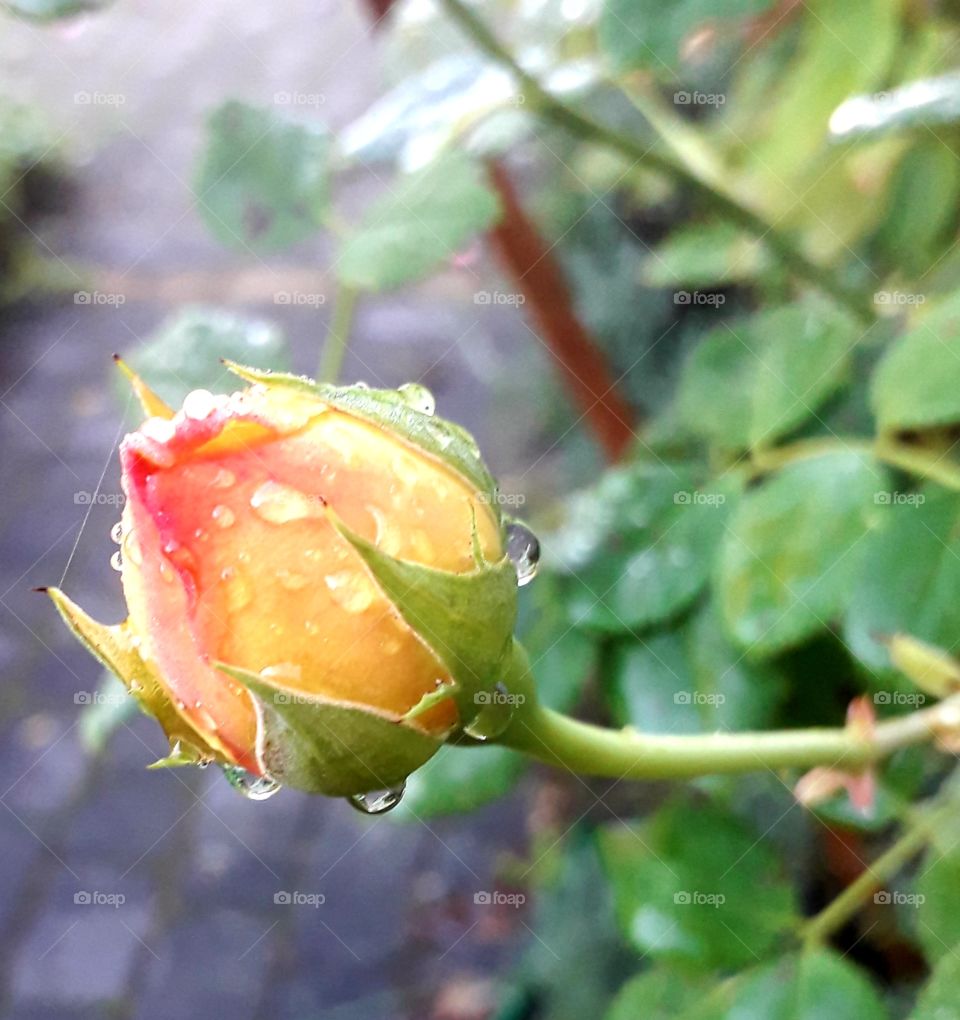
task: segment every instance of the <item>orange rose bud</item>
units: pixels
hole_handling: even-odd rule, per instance
[[[309,380],[231,367],[252,386],[229,397],[194,391],[175,415],[151,400],[153,415],[120,446],[125,503],[120,532],[122,583],[130,617],[115,628],[99,626],[57,591],[51,593],[69,624],[162,723],[174,748],[161,765],[216,760],[257,796],[283,784],[333,795],[355,796],[397,786],[451,735],[484,731],[484,710],[503,681],[515,621],[517,572],[507,553],[507,534],[492,481],[469,434],[433,415],[432,397],[419,386],[392,391],[318,385]]]

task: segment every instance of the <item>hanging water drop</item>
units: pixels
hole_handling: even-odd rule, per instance
[[[516,522],[507,524],[507,554],[516,569],[518,587],[522,587],[531,582],[536,575],[540,556],[540,544],[535,535],[525,526]]]
[[[122,571],[122,554],[120,550],[116,550],[112,555],[110,559],[110,565],[114,570],[119,572]]]
[[[113,542],[118,545],[122,543],[124,534],[122,521],[117,521],[113,526],[110,532],[110,537]]]
[[[428,416],[432,416],[435,411],[436,403],[433,394],[423,385],[416,383],[409,383],[400,386],[398,390],[404,402],[410,407]]]
[[[258,801],[266,800],[281,789],[281,784],[268,775],[258,777],[239,766],[222,766],[223,773],[230,785],[247,799]]]
[[[354,795],[348,798],[349,803],[357,810],[368,815],[376,815],[386,813],[399,805],[404,794],[405,782],[398,786],[384,790]]]

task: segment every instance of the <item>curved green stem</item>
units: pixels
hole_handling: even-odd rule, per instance
[[[580,774],[623,779],[670,779],[788,768],[808,769],[819,765],[854,770],[861,769],[901,748],[926,742],[941,732],[960,729],[960,693],[936,705],[877,725],[871,734],[852,728],[816,728],[773,731],[684,735],[645,734],[632,729],[614,730],[578,721],[543,706],[535,697],[528,695],[496,742],[526,753],[549,764]],[[526,655],[518,645],[506,685],[513,691],[527,691],[532,685]]]
[[[339,292],[327,336],[322,350],[318,373],[318,381],[336,383],[340,375],[348,344],[359,293],[356,289],[343,285]]]
[[[825,293],[868,325],[876,321],[872,299],[848,288],[837,280],[834,271],[811,260],[787,237],[761,216],[728,194],[714,187],[683,165],[635,140],[591,119],[547,91],[534,76],[525,71],[484,22],[463,0],[440,0],[440,5],[486,55],[509,70],[518,82],[528,105],[543,116],[576,136],[619,153],[635,165],[649,168],[682,184],[699,200],[726,219],[760,239],[777,258],[798,277]]]
[[[823,941],[855,915],[869,896],[897,874],[927,843],[940,821],[955,813],[955,807],[951,804],[928,807],[917,812],[913,821],[900,837],[838,896],[800,928],[798,935],[807,944]]]
[[[777,470],[795,462],[841,452],[862,454],[917,476],[922,480],[931,480],[949,489],[960,491],[960,466],[939,453],[900,442],[883,435],[875,440],[837,437],[804,439],[774,449],[754,451],[750,457],[750,465],[760,474]]]

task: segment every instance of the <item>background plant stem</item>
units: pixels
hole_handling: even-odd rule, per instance
[[[441,6],[487,56],[511,71],[520,86],[529,107],[574,135],[619,153],[634,164],[658,172],[684,186],[708,208],[761,240],[780,262],[798,277],[828,295],[867,325],[875,320],[872,300],[840,283],[833,268],[821,266],[806,256],[793,241],[758,214],[731,196],[710,185],[690,170],[639,141],[594,121],[547,91],[536,78],[524,70],[483,21],[463,0],[439,0]]]
[[[339,291],[325,342],[322,349],[318,372],[318,381],[336,383],[339,379],[348,344],[359,292],[352,288],[343,285]]]

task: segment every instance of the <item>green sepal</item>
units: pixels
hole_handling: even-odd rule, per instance
[[[492,511],[497,513],[496,485],[483,460],[475,440],[465,429],[442,418],[427,414],[411,405],[410,396],[396,390],[376,389],[360,386],[338,386],[315,382],[307,377],[247,367],[225,360],[225,365],[230,371],[251,384],[286,387],[310,395],[342,412],[388,430],[402,441],[440,462],[463,478],[479,494],[486,496]]]
[[[469,725],[490,701],[489,696],[502,678],[512,650],[512,638],[517,612],[517,586],[514,565],[505,557],[494,563],[480,561],[472,571],[465,573],[448,572],[390,556],[354,532],[331,511],[331,520],[364,561],[381,589],[421,640],[428,645],[455,681],[452,696],[457,703],[461,724]]]
[[[243,684],[255,697],[260,715],[257,752],[261,764],[269,775],[283,785],[329,796],[349,796],[398,786],[440,748],[440,741],[423,732],[385,715],[359,707],[327,701],[270,684],[259,675],[224,663],[216,663],[217,668]]]
[[[148,769],[153,770],[190,766],[204,766],[210,763],[210,757],[204,754],[192,745],[178,740],[171,744],[170,753],[147,766]]]
[[[125,622],[117,625],[104,625],[94,620],[57,588],[51,588],[46,591],[68,627],[97,660],[118,677],[131,693],[144,713],[155,718],[164,731],[172,747],[190,748],[191,760],[177,763],[182,764],[228,760],[204,739],[177,710],[159,676],[141,656],[136,646],[135,636]],[[161,768],[161,762],[169,762],[170,755],[153,766]]]
[[[402,718],[405,722],[415,719],[436,705],[453,697],[457,686],[455,682],[441,684],[437,689],[425,693],[415,705],[405,712]]]

